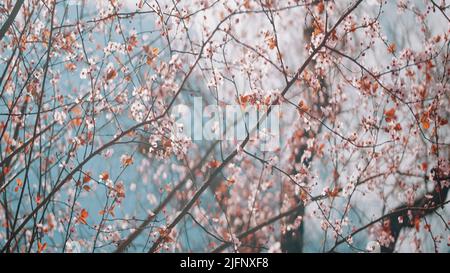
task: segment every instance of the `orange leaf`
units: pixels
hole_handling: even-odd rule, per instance
[[[82,209],[80,213],[78,218],[79,222],[84,223],[82,224],[87,224],[86,220],[89,215],[87,211],[88,210]]]
[[[100,175],[100,179],[104,181],[108,180],[109,179],[109,175],[108,172],[104,171],[106,172],[104,172]]]
[[[273,49],[277,46],[277,42],[275,38],[273,37],[271,37],[267,39],[267,43],[269,48],[272,49]]]
[[[69,71],[74,71],[76,69],[76,65],[75,64],[70,62],[70,63],[65,64],[65,68]]]
[[[395,119],[395,112],[396,112],[395,108],[391,108],[391,109],[385,111],[384,113],[386,117],[385,120],[388,122],[392,120],[393,119]]]
[[[39,253],[43,252],[46,248],[47,247],[47,243],[42,244],[39,240],[38,243],[38,253]]]
[[[307,193],[303,190],[301,190],[300,197],[303,202],[307,202],[306,201],[308,197]]]
[[[72,108],[71,112],[76,116],[81,116],[82,114],[82,112],[81,107],[77,106],[73,108]]]
[[[428,120],[428,115],[423,115],[421,119],[422,127],[423,125],[424,129],[429,129],[430,127],[429,118]]]
[[[155,47],[156,48],[151,48],[150,46],[144,45],[143,47],[144,51],[147,55],[146,62],[149,66],[150,65],[152,64],[154,60],[157,56],[159,52],[159,49]]]
[[[321,14],[324,12],[325,8],[324,2],[322,1],[317,5],[317,9],[320,15]]]
[[[91,179],[91,175],[90,177],[91,174],[90,173],[86,173],[84,177],[83,178],[83,183],[86,183],[90,181]]]
[[[80,118],[76,118],[72,120],[71,123],[75,126],[80,126],[82,123],[82,119]]]
[[[128,155],[124,155],[121,157],[121,161],[122,165],[126,166],[125,167],[130,165],[133,164],[133,160],[132,156]]]
[[[416,216],[414,219],[414,225],[417,232],[420,230],[420,218]]]
[[[160,228],[158,231],[160,235],[166,243],[173,242],[173,239],[170,235],[170,230],[168,230]]]
[[[209,162],[208,165],[209,168],[216,168],[220,166],[220,162],[216,160],[213,160]]]
[[[115,78],[117,75],[117,73],[115,69],[111,68],[108,72],[106,76],[106,80],[110,80]]]
[[[393,54],[396,50],[396,45],[395,43],[391,43],[388,47],[388,49],[387,49],[389,53]]]
[[[421,165],[422,170],[425,171],[426,171],[428,167],[428,163],[427,162],[423,162]]]
[[[249,96],[247,95],[242,95],[240,96],[239,97],[239,101],[241,105],[241,106],[245,106],[249,100]]]
[[[304,112],[306,112],[310,109],[309,108],[305,101],[301,100],[298,105],[299,109]]]
[[[18,177],[16,181],[17,185],[14,189],[15,192],[19,192],[17,191],[22,187],[23,183],[21,179],[19,178]]]
[[[114,210],[115,206],[114,205],[112,206],[111,207],[108,211],[110,215],[111,213],[111,216],[115,217],[115,213]]]
[[[339,194],[339,188],[335,187],[337,188],[335,188],[332,190],[328,190],[327,193],[330,197],[337,197]]]
[[[434,153],[436,155],[438,151],[438,149],[437,145],[433,144],[431,147],[431,151],[433,155]]]

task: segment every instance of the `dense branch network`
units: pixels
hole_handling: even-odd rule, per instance
[[[272,252],[408,251],[448,252],[450,242],[449,231],[448,191],[450,184],[449,83],[450,33],[448,28],[450,7],[443,1],[417,1],[247,0],[201,0],[183,1],[150,0],[102,1],[6,0],[0,7],[0,251],[5,252],[183,252],[189,251]]]

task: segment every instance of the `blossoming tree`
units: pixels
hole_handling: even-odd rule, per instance
[[[445,0],[353,1],[314,0],[102,0],[95,1],[5,0],[0,5],[0,248],[3,252],[299,252],[448,252],[450,248],[448,194],[450,183],[449,87],[450,71],[450,7]],[[232,107],[237,117],[227,118],[220,110]]]

